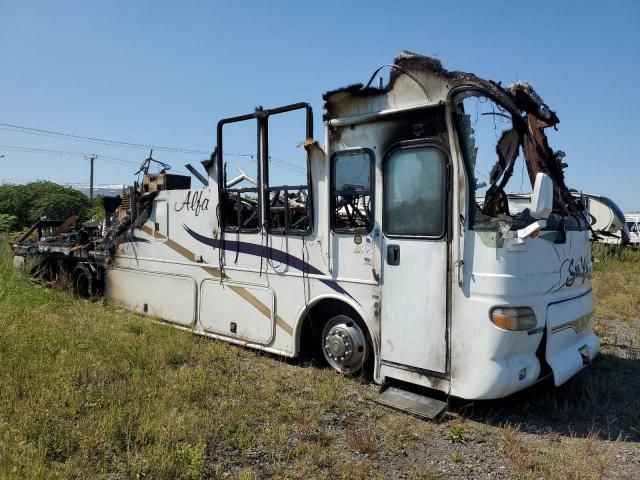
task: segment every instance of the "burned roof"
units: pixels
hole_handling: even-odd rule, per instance
[[[514,113],[518,112],[522,116],[528,112],[551,126],[559,123],[558,117],[544,102],[528,82],[517,82],[504,89],[500,82],[484,79],[470,72],[446,70],[439,59],[405,50],[397,55],[392,64],[384,65],[377,69],[366,84],[353,84],[326,92],[323,96],[326,111],[325,119],[349,114],[348,109],[341,108],[351,100],[382,98],[392,92],[401,78],[408,77],[424,92],[421,98],[414,94],[409,102],[427,105],[436,104],[448,99],[449,92],[456,88],[466,86],[483,89]],[[373,81],[380,70],[387,66],[390,70],[389,81],[382,87],[372,86]],[[383,107],[390,108],[407,106],[402,104],[394,105],[390,104],[399,101],[395,98],[382,103]],[[362,112],[361,106],[355,109]]]

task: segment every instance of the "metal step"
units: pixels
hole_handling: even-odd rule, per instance
[[[421,395],[394,387],[389,387],[379,395],[375,402],[398,410],[404,411],[422,418],[430,419],[434,419],[445,410],[447,403],[443,401]]]

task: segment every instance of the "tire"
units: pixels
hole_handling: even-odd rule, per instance
[[[95,294],[94,281],[94,277],[89,268],[83,265],[78,265],[74,271],[73,278],[73,290],[76,297],[80,299],[89,300],[93,298]]]
[[[341,314],[331,318],[324,324],[319,341],[319,346],[327,363],[335,370],[343,374],[354,376],[368,371],[372,363],[373,355],[370,338],[367,329],[361,323],[346,315]]]

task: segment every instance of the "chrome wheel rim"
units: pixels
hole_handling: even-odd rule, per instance
[[[328,321],[323,329],[322,338],[323,354],[328,363],[336,370],[342,373],[352,373],[361,370],[365,363],[368,356],[368,345],[365,334],[356,322],[345,316],[337,316]]]

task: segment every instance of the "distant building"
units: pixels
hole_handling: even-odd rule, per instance
[[[97,185],[94,185],[94,197],[116,196],[120,195],[121,197],[125,185],[117,184],[101,184]],[[89,184],[69,184],[67,185],[89,196],[90,189]]]

